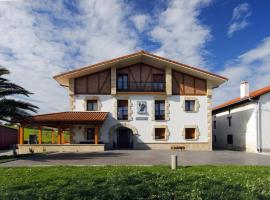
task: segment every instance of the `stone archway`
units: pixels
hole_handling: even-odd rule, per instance
[[[133,147],[135,142],[136,144],[136,135],[138,134],[138,130],[134,126],[127,123],[120,123],[113,125],[109,130],[109,138],[110,148],[114,148],[116,147],[115,142],[117,142],[115,137],[116,133],[119,128],[125,128],[129,129],[132,133],[132,138],[133,136],[132,142],[133,140]]]

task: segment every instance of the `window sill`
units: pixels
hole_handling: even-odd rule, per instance
[[[186,110],[183,112],[190,113],[197,113],[198,111],[199,110],[190,111],[186,111]]]
[[[199,138],[190,139],[186,139],[185,137],[185,141],[198,141]]]
[[[168,141],[168,139],[164,138],[166,139],[153,139],[156,141]]]

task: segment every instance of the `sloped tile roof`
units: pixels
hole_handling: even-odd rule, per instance
[[[237,97],[237,98],[231,100],[217,106],[212,109],[212,111],[215,111],[220,110],[226,107],[232,106],[238,103],[245,102],[249,100],[249,99],[256,98],[260,96],[269,92],[270,92],[270,86],[268,86],[254,91],[252,92],[250,92],[249,96],[244,98]]]
[[[30,120],[34,122],[83,122],[102,122],[107,118],[108,114],[108,112],[60,112],[58,113],[53,113],[38,115],[32,116]]]

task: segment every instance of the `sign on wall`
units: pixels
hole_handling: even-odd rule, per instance
[[[145,101],[137,101],[137,113],[140,114],[147,114],[147,102]]]

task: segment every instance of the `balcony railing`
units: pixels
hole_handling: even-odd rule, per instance
[[[165,90],[165,83],[163,82],[129,82],[126,84],[117,85],[117,91],[123,91],[140,92],[164,92]]]

